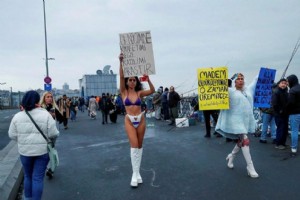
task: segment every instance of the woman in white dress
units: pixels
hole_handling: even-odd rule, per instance
[[[234,78],[235,87],[229,89],[230,109],[226,110],[221,110],[216,127],[216,131],[222,135],[227,138],[238,140],[237,144],[235,146],[232,151],[227,157],[228,164],[227,164],[229,168],[234,168],[233,161],[240,149],[241,149],[247,164],[247,171],[249,176],[253,178],[258,178],[259,176],[255,170],[251,157],[249,147],[250,142],[247,136],[248,133],[254,133],[255,129],[255,121],[253,113],[253,99],[257,78],[247,87],[244,86],[244,75],[240,73],[237,73]]]

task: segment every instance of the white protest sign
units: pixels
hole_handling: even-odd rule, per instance
[[[139,76],[146,74],[148,75],[155,74],[154,56],[153,55],[152,40],[150,31],[146,31],[142,32],[138,32],[126,33],[119,34],[120,38],[120,45],[121,51],[124,55],[123,64],[124,77]]]

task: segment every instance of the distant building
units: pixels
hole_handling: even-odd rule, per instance
[[[67,83],[63,83],[65,84],[62,87],[62,89],[53,88],[50,92],[52,93],[55,99],[56,100],[61,97],[65,94],[68,96],[66,97],[79,97],[80,94],[78,89],[73,89],[75,90],[69,89],[69,85]],[[42,98],[42,95],[47,91],[39,89],[37,90],[36,90],[40,95]]]
[[[51,92],[52,92],[56,100],[60,97],[64,95],[65,93],[67,96],[68,97],[79,97],[80,95],[80,93],[78,89],[73,90],[69,89],[58,89],[54,88]]]
[[[66,83],[64,83],[62,87],[62,89],[58,89],[54,88],[52,91],[52,92],[55,97],[55,99],[57,99],[65,94],[68,96],[66,97],[79,97],[80,94],[78,89],[71,90],[69,87],[70,86]]]
[[[21,103],[23,97],[25,93],[23,92],[17,91],[19,92],[12,92],[8,90],[0,90],[0,109],[9,108],[13,107],[14,108],[19,107],[19,106]]]
[[[66,83],[64,83],[63,88],[63,90],[69,90],[69,85]]]
[[[83,75],[82,79],[79,79],[80,96],[86,98],[93,95],[97,96],[101,96],[102,93],[106,93],[115,94],[117,93],[117,75],[112,72],[114,71],[110,70],[111,65],[108,65],[104,66],[103,70],[97,70],[95,75]]]

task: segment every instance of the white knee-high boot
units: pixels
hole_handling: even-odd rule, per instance
[[[131,148],[130,154],[131,156],[132,171],[133,171],[130,185],[133,187],[137,187],[138,185],[137,176],[138,172],[139,168],[138,170],[139,162],[139,149],[137,148]]]
[[[245,146],[241,148],[242,150],[242,152],[246,161],[247,165],[247,172],[250,177],[254,178],[258,178],[259,176],[255,170],[251,157],[250,152],[249,146]]]
[[[239,145],[235,145],[235,146],[230,154],[228,154],[228,156],[226,158],[227,162],[228,160],[227,166],[230,168],[234,168],[233,161],[240,149],[241,148],[237,146]]]
[[[138,167],[137,176],[137,183],[143,183],[142,177],[141,177],[140,173],[141,159],[142,161],[143,148],[139,148],[141,149],[138,149],[138,164],[137,169]]]

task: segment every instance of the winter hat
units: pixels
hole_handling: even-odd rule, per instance
[[[287,82],[287,79],[283,78],[281,78],[277,83],[278,86],[280,83],[284,81]]]
[[[35,91],[31,90],[31,91],[26,92],[22,100],[22,107],[27,111],[29,111],[35,108],[36,106],[36,104],[38,104],[40,100],[40,95]]]
[[[296,75],[293,74],[289,76],[288,75],[287,80],[289,84],[289,87],[292,88],[294,86],[299,84],[299,83],[298,79]]]

